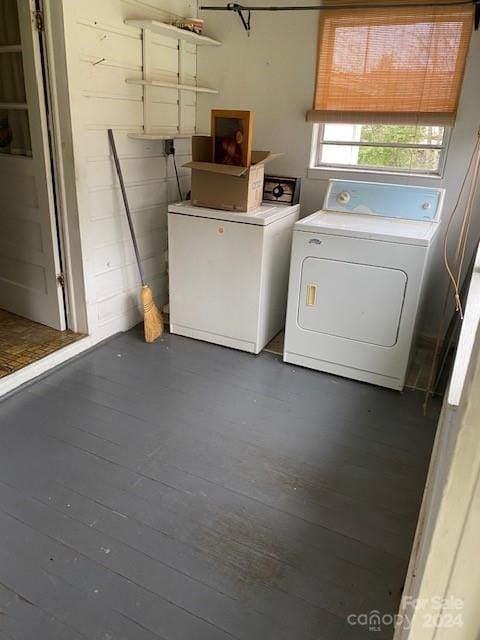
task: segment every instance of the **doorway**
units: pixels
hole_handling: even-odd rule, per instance
[[[32,0],[0,0],[0,187],[2,195],[2,205],[0,209],[0,342],[2,353],[0,361],[0,377],[7,375],[82,337],[68,329],[61,247],[53,174],[51,139],[48,123],[46,64],[40,38],[41,22],[38,7]]]

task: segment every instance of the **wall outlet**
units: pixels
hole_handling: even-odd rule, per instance
[[[164,146],[165,154],[168,155],[174,155],[175,153],[174,139],[169,139],[164,141]]]

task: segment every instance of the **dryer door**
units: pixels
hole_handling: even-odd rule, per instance
[[[309,257],[303,261],[298,314],[298,324],[301,328],[311,331],[385,347],[391,347],[396,345],[407,282],[407,274],[402,270],[328,259]]]

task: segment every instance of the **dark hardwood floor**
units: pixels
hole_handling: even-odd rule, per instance
[[[437,419],[438,403],[430,403],[430,417],[422,416],[422,394],[408,390],[402,394],[281,363],[280,357],[267,353],[256,356],[172,335],[153,345],[144,344],[139,328],[112,340],[4,400],[0,409],[0,640],[224,640],[342,640],[392,637],[392,627],[376,632],[347,622],[347,616],[371,611],[396,612],[411,545]]]

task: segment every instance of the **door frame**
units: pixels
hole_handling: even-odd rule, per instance
[[[80,226],[77,202],[72,130],[65,45],[63,11],[63,3],[56,0],[30,0],[32,5],[43,14],[43,31],[39,32],[42,46],[43,63],[45,67],[47,112],[52,160],[52,172],[53,188],[55,193],[58,236],[63,270],[67,328],[78,333],[88,334],[88,323]]]

